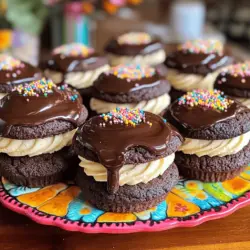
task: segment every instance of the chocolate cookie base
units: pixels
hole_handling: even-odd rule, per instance
[[[191,179],[195,179],[206,182],[213,182],[224,181],[232,178],[236,176],[243,171],[246,165],[250,163],[250,143],[239,152],[233,155],[229,155],[222,157],[217,156],[213,157],[205,156],[199,157],[195,155],[190,155],[179,152],[176,153],[175,162],[179,169],[181,175],[187,178]]]
[[[47,154],[31,157],[26,156],[22,157],[11,157],[6,154],[0,154],[0,176],[2,176],[12,183],[17,185],[29,187],[42,187],[54,184],[63,180],[64,174],[68,166],[64,155],[66,151],[61,151],[51,154]]]
[[[112,194],[107,192],[107,182],[96,182],[93,177],[90,177],[85,174],[82,168],[79,168],[76,180],[77,183],[83,191],[83,198],[98,208],[105,211],[116,212],[122,213],[125,212],[138,212],[146,210],[155,206],[159,203],[164,200],[168,192],[177,184],[179,177],[178,169],[174,163],[164,172],[164,174],[156,178],[146,184],[142,183],[135,185],[126,185],[119,187],[118,193]]]

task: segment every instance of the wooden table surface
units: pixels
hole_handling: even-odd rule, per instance
[[[40,225],[23,216],[8,210],[0,205],[0,250],[32,250],[30,249],[39,250],[69,250],[82,249],[87,250],[100,249],[104,250],[108,249],[125,250],[151,250],[155,249],[160,250],[166,249],[175,250],[211,250],[230,250],[234,249],[241,250],[250,250],[250,206],[240,209],[233,214],[225,218],[213,221],[207,222],[199,226],[192,228],[185,228],[173,229],[168,231],[151,233],[138,233],[122,235],[111,235],[97,234],[93,235],[74,232],[67,232],[54,227]]]

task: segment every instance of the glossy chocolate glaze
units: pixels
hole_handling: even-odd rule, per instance
[[[162,77],[158,72],[154,72],[156,73],[151,77],[146,77],[139,79],[131,80],[133,79],[124,78],[122,79],[112,74],[104,73],[102,73],[99,77],[94,83],[94,88],[98,91],[102,93],[113,94],[119,94],[128,93],[133,91],[137,91],[141,89],[150,88],[161,84],[165,81],[167,84],[167,80]]]
[[[1,136],[8,134],[8,130],[14,125],[33,126],[45,123],[49,121],[58,120],[65,120],[70,122],[75,125],[75,127],[79,126],[81,122],[79,118],[81,114],[85,109],[79,96],[75,101],[70,100],[70,96],[76,94],[76,92],[72,92],[68,90],[60,90],[56,87],[53,88],[53,93],[48,93],[48,96],[46,97],[42,94],[38,96],[24,96],[15,91],[6,96],[0,100],[0,132]]]
[[[72,72],[83,72],[91,70],[94,70],[104,65],[108,64],[108,60],[104,57],[98,55],[98,54],[95,53],[88,56],[89,57],[77,56],[65,56],[61,54],[58,54],[52,55],[50,59],[43,65],[42,66],[43,69],[48,69],[58,71],[63,73]]]
[[[227,55],[220,55],[216,53],[204,54],[200,53],[198,54],[186,52],[184,51],[179,50],[169,54],[166,59],[165,64],[168,68],[172,68],[180,71],[180,72],[193,74],[206,75],[220,68],[233,63],[233,58]]]
[[[5,92],[10,92],[13,87],[13,85],[28,83],[35,80],[40,79],[42,75],[42,72],[37,68],[32,66],[32,65],[23,62],[23,67],[12,69],[14,70],[0,70],[0,91],[3,90]]]
[[[145,112],[146,117],[146,122],[140,123],[134,127],[130,125],[121,124],[117,124],[106,122],[106,126],[101,126],[99,125],[105,121],[101,116],[96,116],[87,121],[82,127],[80,127],[75,138],[82,146],[90,150],[96,154],[101,164],[107,169],[108,175],[108,179],[107,188],[110,193],[115,193],[119,187],[119,171],[124,164],[124,155],[129,149],[141,147],[155,154],[156,158],[164,157],[167,151],[168,143],[171,139],[172,136],[178,136],[182,138],[178,132],[170,125],[165,123],[161,117],[148,112]],[[147,122],[147,121],[152,122],[152,127]]]
[[[187,105],[179,105],[177,99],[169,108],[167,116],[180,131],[184,134],[189,130],[199,130],[211,127],[215,124],[235,117],[239,113],[245,110],[247,108],[236,101],[230,105],[226,111],[220,111],[199,106],[191,107]]]
[[[163,45],[159,40],[155,39],[151,42],[147,44],[137,44],[139,45],[133,44],[119,44],[117,40],[118,39],[114,39],[110,41],[105,48],[105,51],[116,55],[134,56],[139,54],[144,55],[150,54],[156,52],[156,51],[164,49]]]

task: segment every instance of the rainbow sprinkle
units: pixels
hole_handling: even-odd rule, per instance
[[[156,72],[154,68],[148,66],[144,66],[138,65],[129,64],[127,65],[119,65],[115,67],[112,67],[109,72],[106,73],[108,74],[112,74],[116,76],[121,79],[135,80],[139,80],[143,78],[148,78],[153,76]]]
[[[225,97],[221,91],[217,90],[212,91],[204,90],[194,90],[190,92],[189,92],[178,99],[178,104],[181,105],[187,105],[191,107],[197,106],[206,107],[206,108],[221,111],[226,111],[231,104],[235,102],[234,101]]]
[[[101,114],[100,117],[102,117],[104,121],[104,123],[100,123],[100,126],[106,126],[106,123],[111,124],[121,124],[130,125],[134,127],[137,125],[139,125],[141,123],[146,122],[145,112],[143,110],[139,109],[119,108],[117,108],[105,114]],[[148,122],[147,122],[151,127],[152,125],[152,123]]]
[[[17,68],[24,68],[25,66],[26,65],[19,60],[12,57],[8,55],[3,55],[5,54],[1,55],[0,56],[0,70],[6,70],[11,71]]]
[[[185,43],[179,46],[178,45],[178,50],[183,50],[181,51],[197,54],[202,53],[206,54],[213,53],[222,54],[223,52],[223,45],[220,41],[216,40],[203,40],[197,39],[199,40],[188,41]]]
[[[152,40],[151,36],[147,33],[143,32],[131,32],[124,34],[120,36],[119,36],[117,40],[119,44],[125,44],[136,45],[145,44],[149,44]]]
[[[92,48],[90,48],[82,44],[76,43],[73,43],[64,45],[58,47],[53,50],[53,54],[55,55],[59,54],[65,56],[74,56],[72,57],[81,56],[86,57],[94,53],[94,49]]]
[[[42,80],[33,81],[33,82],[22,85],[19,85],[11,90],[18,92],[20,95],[25,96],[34,96],[38,97],[42,95],[43,96],[47,97],[49,95],[47,94],[53,93],[53,87],[55,87],[55,84],[50,80],[48,80],[44,78],[40,79]]]

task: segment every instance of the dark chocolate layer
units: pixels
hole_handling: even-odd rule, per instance
[[[169,152],[169,146],[177,137],[179,141],[176,146],[175,150],[180,146],[182,139],[181,135],[170,125],[165,123],[161,117],[145,111],[146,121],[141,123],[140,123],[134,127],[130,125],[121,124],[117,124],[106,122],[105,126],[99,125],[104,122],[103,118],[99,116],[94,117],[89,120],[81,127],[79,129],[74,139],[74,143],[80,145],[80,147],[76,153],[82,155],[86,149],[96,156],[101,164],[107,169],[108,175],[108,191],[114,193],[119,189],[119,169],[125,164],[129,162],[127,154],[130,150],[138,150],[142,149],[144,150],[143,154],[149,154],[154,155],[155,159],[162,158],[176,151]]]
[[[165,64],[168,68],[179,70],[180,72],[193,74],[206,75],[210,73],[215,71],[220,68],[233,63],[233,58],[227,55],[220,55],[216,53],[204,54],[200,53],[198,54],[181,51],[178,50],[169,54],[166,59]]]

